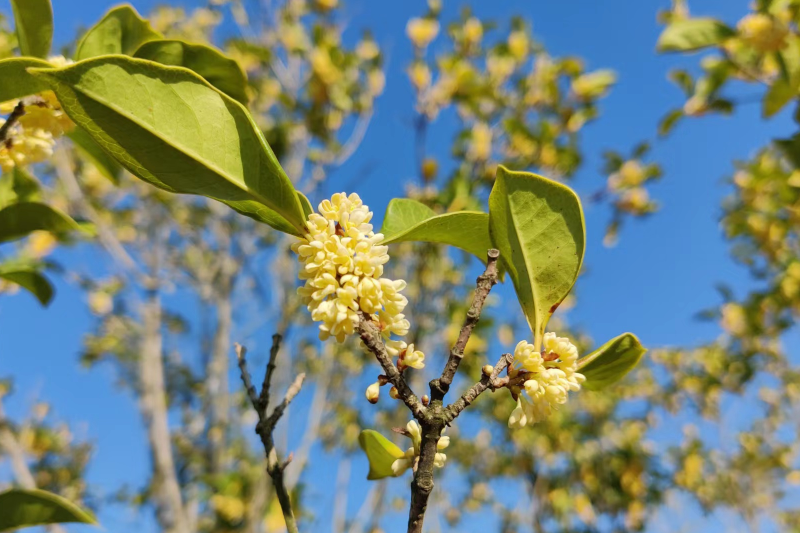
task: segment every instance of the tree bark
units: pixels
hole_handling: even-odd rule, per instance
[[[210,469],[212,474],[219,474],[225,471],[226,465],[227,436],[230,420],[229,382],[228,375],[228,356],[231,344],[232,317],[233,309],[228,289],[229,280],[221,280],[224,289],[214,300],[216,315],[216,327],[212,341],[211,351],[207,366],[207,403],[209,419],[209,435]]]
[[[140,408],[147,432],[153,464],[155,492],[158,506],[157,518],[162,529],[167,533],[190,533],[183,506],[181,491],[176,472],[169,427],[163,354],[163,341],[161,331],[162,310],[159,296],[156,290],[151,290],[142,306],[142,316],[143,334],[139,364]]]

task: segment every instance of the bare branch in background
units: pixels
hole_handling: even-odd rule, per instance
[[[286,408],[300,391],[305,377],[304,373],[298,374],[288,389],[279,405],[268,415],[269,391],[275,366],[275,360],[280,349],[281,336],[275,333],[270,354],[270,358],[265,375],[264,384],[260,393],[254,386],[246,364],[246,348],[238,344],[235,345],[237,358],[242,380],[250,400],[258,416],[259,421],[256,426],[256,431],[262,442],[267,460],[267,471],[271,478],[282,510],[288,533],[298,533],[298,528],[291,502],[291,498],[284,479],[284,471],[291,460],[291,454],[286,461],[281,461],[274,445],[274,433],[275,427]]]

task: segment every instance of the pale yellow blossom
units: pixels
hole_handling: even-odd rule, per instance
[[[536,351],[534,346],[526,341],[519,342],[514,352],[515,373],[525,376],[524,387],[525,395],[520,394],[517,400],[517,406],[512,412],[508,422],[509,427],[517,429],[546,419],[558,406],[567,403],[569,391],[577,392],[586,378],[577,371],[578,350],[567,338],[559,337],[553,332],[544,334],[542,351]]]
[[[761,52],[779,51],[788,45],[786,39],[789,33],[789,28],[782,22],[766,14],[760,13],[751,13],[743,18],[738,24],[738,29],[743,40],[757,50]]]
[[[439,22],[433,19],[425,18],[412,18],[407,24],[406,31],[407,35],[414,45],[420,48],[426,47],[429,43],[435,39],[439,32],[440,27]]]

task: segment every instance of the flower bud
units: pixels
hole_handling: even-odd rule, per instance
[[[380,382],[375,382],[369,386],[366,390],[365,396],[371,404],[375,404],[379,401],[380,387]]]
[[[492,366],[487,364],[482,369],[483,374],[487,376],[491,376],[492,372],[493,374],[494,369]]]
[[[430,399],[428,395],[423,395],[421,399],[422,402],[424,406],[428,406],[430,401]]]
[[[399,393],[398,389],[394,386],[392,386],[390,390],[389,394],[392,399],[399,399]]]

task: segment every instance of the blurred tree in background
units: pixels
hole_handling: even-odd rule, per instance
[[[374,368],[356,342],[320,344],[295,291],[297,267],[287,248],[291,238],[206,199],[171,194],[138,181],[73,131],[43,155],[3,166],[0,207],[40,201],[64,216],[62,230],[1,239],[0,290],[3,299],[23,287],[46,304],[52,296],[46,276],[62,276],[84,289],[95,323],[86,334],[81,361],[88,366],[107,364],[138,407],[151,460],[148,484],[95,494],[82,479],[92,448],[48,416],[46,403],[37,404],[28,418],[10,421],[0,409],[0,456],[12,465],[9,484],[48,489],[100,511],[118,504],[155,517],[160,530],[171,533],[284,531],[283,519],[251,432],[255,422],[239,383],[231,381],[232,344],[270,326],[284,336],[285,365],[278,370],[279,396],[299,371],[308,374],[309,409],[293,414],[290,427],[301,434],[285,479],[304,530],[343,532],[401,531],[390,517],[407,499],[405,482],[375,481],[356,514],[346,513],[352,461],[365,461],[356,444],[362,427],[406,424],[402,405],[384,398],[376,415],[367,414],[362,390],[351,385],[375,381]],[[467,418],[483,422],[474,439],[451,429],[450,463],[431,498],[444,520],[428,522],[429,531],[470,531],[473,516],[494,515],[498,532],[651,531],[675,502],[695,499],[705,511],[724,509],[740,516],[751,530],[800,531],[798,436],[800,373],[784,342],[800,308],[800,252],[796,232],[800,193],[800,135],[774,139],[749,161],[731,162],[732,194],[722,207],[722,223],[734,257],[750,269],[760,288],[744,295],[723,287],[720,306],[700,314],[721,324],[723,335],[702,347],[653,349],[636,371],[604,394],[587,392],[535,427],[511,431],[506,424],[514,404],[505,398],[482,398]],[[590,69],[580,57],[555,57],[536,39],[530,19],[480,20],[465,7],[456,19],[443,18],[439,2],[434,0],[406,25],[413,59],[405,68],[416,96],[413,118],[417,178],[405,192],[437,213],[485,208],[498,165],[529,169],[568,183],[583,161],[581,129],[602,117],[602,99],[613,87],[617,75],[599,65]],[[141,24],[166,38],[216,46],[242,74],[242,96],[293,183],[315,204],[324,197],[325,181],[360,147],[385,84],[385,54],[367,28],[353,47],[342,44],[348,7],[335,0],[291,0],[269,3],[214,0],[198,8],[158,7]],[[760,0],[734,25],[690,14],[686,3],[676,0],[671,10],[658,15],[665,28],[657,46],[662,53],[704,52],[696,68],[669,73],[686,97],[685,106],[668,112],[657,129],[660,136],[680,135],[680,120],[736,111],[742,86],[757,86],[765,120],[800,101],[800,1]],[[390,275],[408,280],[410,339],[430,354],[446,352],[456,339],[468,308],[471,257],[433,243],[395,243]],[[604,182],[589,200],[607,204],[611,212],[605,242],[624,237],[623,222],[658,212],[647,186],[663,174],[645,141],[630,149],[605,153]],[[491,299],[459,371],[465,384],[480,379],[482,364],[528,325],[508,321]],[[324,492],[334,511],[321,522],[319,502],[306,496],[306,469],[319,442],[324,450],[342,452],[334,486]],[[756,408],[761,416],[724,446],[701,436],[697,425],[720,427],[723,398],[727,409]],[[67,272],[49,258],[55,246],[80,242],[102,250],[104,259]],[[680,446],[664,446],[651,436],[667,420],[687,421]],[[20,55],[21,44],[5,19],[0,34],[0,59]],[[213,43],[214,29],[226,19],[238,27],[240,37]],[[568,298],[550,329],[569,331],[568,311],[577,297]],[[428,138],[450,138],[448,155],[430,151]],[[570,331],[583,353],[594,343],[583,331]],[[455,126],[436,120],[443,114],[455,117]],[[64,54],[73,58],[79,49],[72,44]],[[13,387],[1,385],[0,402]]]

